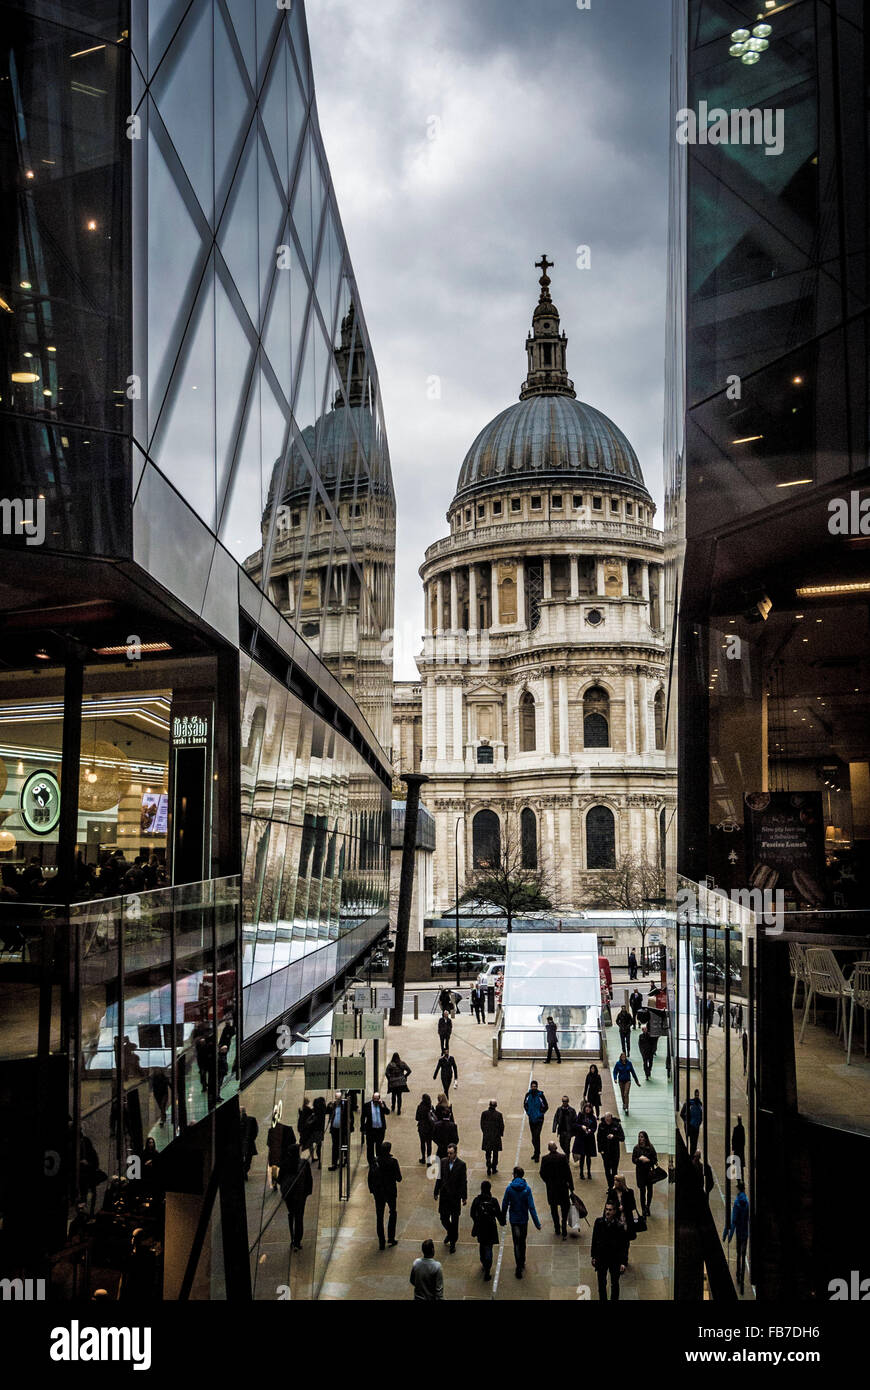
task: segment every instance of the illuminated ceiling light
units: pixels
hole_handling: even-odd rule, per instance
[[[738,57],[742,55],[747,49],[745,43],[734,43],[729,48],[729,53],[731,56]]]
[[[97,222],[93,219],[89,219],[86,225],[88,231],[95,231],[97,228]]]
[[[43,394],[45,397],[49,397],[52,395],[52,391],[47,388],[43,388]]]
[[[57,350],[55,346],[49,345],[46,349],[47,352],[52,353],[56,353]]]
[[[772,32],[772,26],[766,22],[761,22],[753,26],[752,33],[755,38],[762,39],[768,39]]]
[[[22,356],[26,359],[32,359],[33,353],[29,351],[25,351]]]
[[[791,480],[791,481],[780,483],[775,486],[778,488],[784,488],[811,484],[813,480],[810,477],[805,479]]]
[[[750,37],[750,30],[743,28],[738,28],[731,32],[731,40],[736,43],[747,41]]]
[[[0,309],[10,314],[14,312],[10,305],[0,296]]]
[[[803,613],[798,613],[794,615],[797,620],[803,619],[804,615]]]
[[[797,385],[803,384],[803,379],[801,375],[796,375],[792,380],[792,384]]]
[[[763,434],[758,434],[758,435],[739,438],[731,441],[733,445],[749,442],[753,442],[764,438]]]
[[[148,653],[167,651],[172,650],[171,645],[164,641],[159,642],[143,643],[138,648],[139,652]],[[126,655],[128,649],[126,644],[102,647],[95,650],[97,654],[102,656],[111,655]]]
[[[749,52],[753,52],[759,54],[765,51],[769,46],[768,40],[758,38],[752,38],[747,41],[746,47]]]
[[[25,280],[20,281],[20,288],[26,290],[30,290],[32,287],[32,282]]]
[[[14,383],[25,384],[35,384],[40,379],[38,374],[30,372],[12,372],[11,379]]]
[[[752,65],[756,63],[760,60],[760,55],[758,52],[748,51],[743,54],[740,60],[744,65]]]
[[[870,593],[870,580],[845,583],[837,583],[825,585],[801,586],[796,591],[797,596],[802,597],[833,596],[844,596],[854,593]]]
[[[48,661],[50,658],[48,651],[44,648],[38,648],[34,654],[36,659],[43,661]]]
[[[35,176],[33,170],[27,170],[25,175],[27,179],[32,180]]]
[[[70,55],[71,58],[76,58],[81,56],[85,56],[92,53],[106,48],[106,44],[100,44],[91,47],[84,50],[80,50]]]

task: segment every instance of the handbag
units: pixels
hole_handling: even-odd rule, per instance
[[[655,1165],[652,1170],[650,1181],[651,1185],[653,1185],[664,1180],[668,1177],[668,1172],[659,1165]]]
[[[635,1230],[638,1232],[646,1232],[648,1228],[646,1217],[641,1214],[635,1214]]]
[[[435,1181],[441,1176],[441,1160],[436,1156],[432,1157],[428,1165],[426,1175],[430,1181]]]
[[[573,1210],[577,1213],[578,1219],[585,1219],[588,1214],[588,1210],[585,1204],[582,1200],[576,1193],[571,1193],[571,1205]]]

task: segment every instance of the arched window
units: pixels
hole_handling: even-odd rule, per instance
[[[606,748],[610,746],[609,718],[609,698],[606,691],[600,687],[594,686],[586,691],[583,702],[584,712],[584,748]]]
[[[661,873],[666,873],[666,809],[662,806],[659,816],[659,848]]]
[[[535,699],[529,691],[524,691],[520,699],[520,752],[527,752],[536,751]]]
[[[664,750],[665,746],[665,699],[663,690],[659,690],[656,694],[654,700],[655,750]]]
[[[534,811],[529,808],[524,808],[521,813],[521,855],[522,867],[526,869],[537,869],[538,865],[536,819]]]
[[[586,861],[588,869],[611,869],[615,867],[615,823],[612,811],[604,806],[593,806],[588,812],[586,820]]]
[[[475,868],[497,867],[500,858],[500,827],[498,817],[493,811],[486,809],[477,813],[473,820],[473,862]]]

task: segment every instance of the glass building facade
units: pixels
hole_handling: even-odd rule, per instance
[[[3,878],[0,1019],[3,1131],[14,1113],[18,1142],[0,1153],[3,1273],[50,1274],[56,1297],[138,1281],[142,1298],[247,1297],[263,1213],[245,1199],[240,1101],[275,1109],[256,1079],[331,1006],[388,925],[392,615],[395,507],[377,375],[320,134],[302,0],[129,0],[83,4],[27,0],[0,6],[0,139],[6,212],[0,237],[0,445],[3,457],[0,550],[0,868]],[[47,1216],[20,1226],[10,1214],[15,1204]]]
[[[745,1297],[827,1299],[830,1282],[860,1268],[868,1234],[866,1217],[838,1214],[830,1168],[859,1170],[870,1144],[870,1073],[863,1041],[868,1003],[870,852],[867,524],[860,509],[868,493],[868,164],[866,8],[859,0],[677,0],[674,7],[669,316],[667,343],[668,605],[675,631],[667,734],[680,773],[677,832],[667,850],[685,968],[678,1009],[698,1025],[694,1058],[686,1047],[678,1071],[678,1109],[699,1089],[705,1109],[699,1147],[715,1181],[708,1202],[697,1193],[684,1146],[677,1213],[677,1296]],[[741,1179],[750,1203],[748,1272],[741,1287],[735,1247],[719,1241]]]

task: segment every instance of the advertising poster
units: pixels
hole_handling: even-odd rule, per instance
[[[825,899],[824,823],[821,792],[776,792],[748,793],[745,798],[746,830],[750,856],[749,886],[764,891],[784,891],[813,906],[821,906]]]

